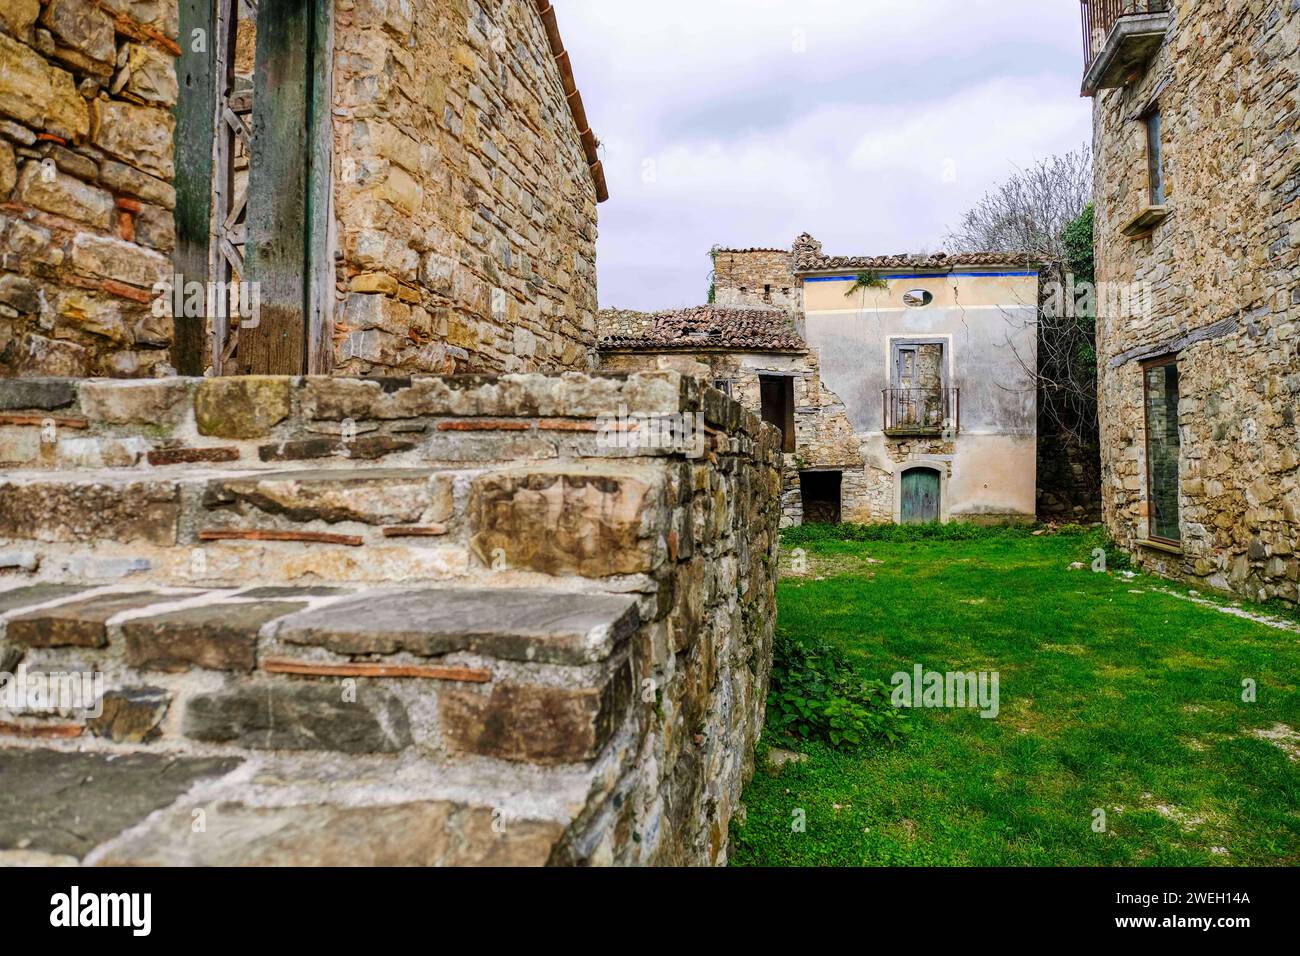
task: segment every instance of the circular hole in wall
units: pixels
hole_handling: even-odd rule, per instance
[[[904,294],[903,299],[906,306],[913,307],[921,307],[930,304],[933,300],[933,294],[925,290],[915,289]]]

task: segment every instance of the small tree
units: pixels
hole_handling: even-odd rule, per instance
[[[1074,290],[1066,287],[1066,275],[1074,275],[1076,280],[1092,282],[1092,165],[1090,148],[1085,147],[1045,160],[1015,174],[986,195],[964,215],[946,242],[953,252],[1016,252],[1029,254],[1040,266],[1040,297],[1038,316],[1038,355],[1036,364],[1021,356],[1021,363],[1036,379],[1040,395],[1040,413],[1046,422],[1072,437],[1090,451],[1098,447],[1095,339],[1095,317],[1072,309],[1042,308],[1051,288],[1071,297]]]

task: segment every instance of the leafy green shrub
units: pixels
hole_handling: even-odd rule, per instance
[[[1130,555],[1119,547],[1103,528],[1093,528],[1088,531],[1084,538],[1084,545],[1085,553],[1079,557],[1085,563],[1090,563],[1095,549],[1100,548],[1104,551],[1106,560],[1106,569],[1110,571],[1126,570],[1132,568],[1132,561]]]
[[[895,742],[909,729],[901,713],[891,705],[889,688],[882,681],[865,679],[833,646],[825,642],[800,643],[778,629],[774,642],[774,659],[767,705],[767,730],[773,737],[793,740],[822,740],[837,748],[857,748],[877,738]]]

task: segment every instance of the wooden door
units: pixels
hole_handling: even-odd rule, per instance
[[[185,45],[178,66],[182,92],[177,107],[177,272],[209,284],[210,303],[233,281],[254,290],[255,314],[237,316],[222,306],[211,315],[179,318],[176,324],[176,366],[184,374],[294,374],[327,372],[330,366],[334,276],[330,244],[332,124],[329,106],[332,77],[332,4],[305,0],[182,0],[180,9]]]
[[[252,162],[246,190],[246,244],[244,256],[248,278],[260,285],[260,315],[257,322],[242,324],[237,349],[239,371],[254,374],[298,374],[319,370],[308,354],[320,342],[320,315],[314,302],[321,270],[328,267],[332,290],[332,262],[328,261],[323,217],[329,180],[328,164],[330,139],[328,11],[332,4],[318,4],[308,0],[258,0],[256,12],[256,51],[251,138]]]
[[[940,483],[938,471],[928,468],[914,468],[903,473],[901,480],[901,496],[900,523],[907,524],[935,522],[940,521]]]

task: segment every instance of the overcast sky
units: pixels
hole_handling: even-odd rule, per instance
[[[553,0],[593,129],[600,139],[611,199],[600,206],[598,263],[600,306],[653,309],[701,304],[706,296],[711,245],[788,247],[799,232],[810,231],[830,254],[883,254],[938,250],[960,214],[1002,178],[1039,158],[1075,148],[1090,139],[1090,101],[1079,97],[1082,60],[1078,0],[655,0]]]

